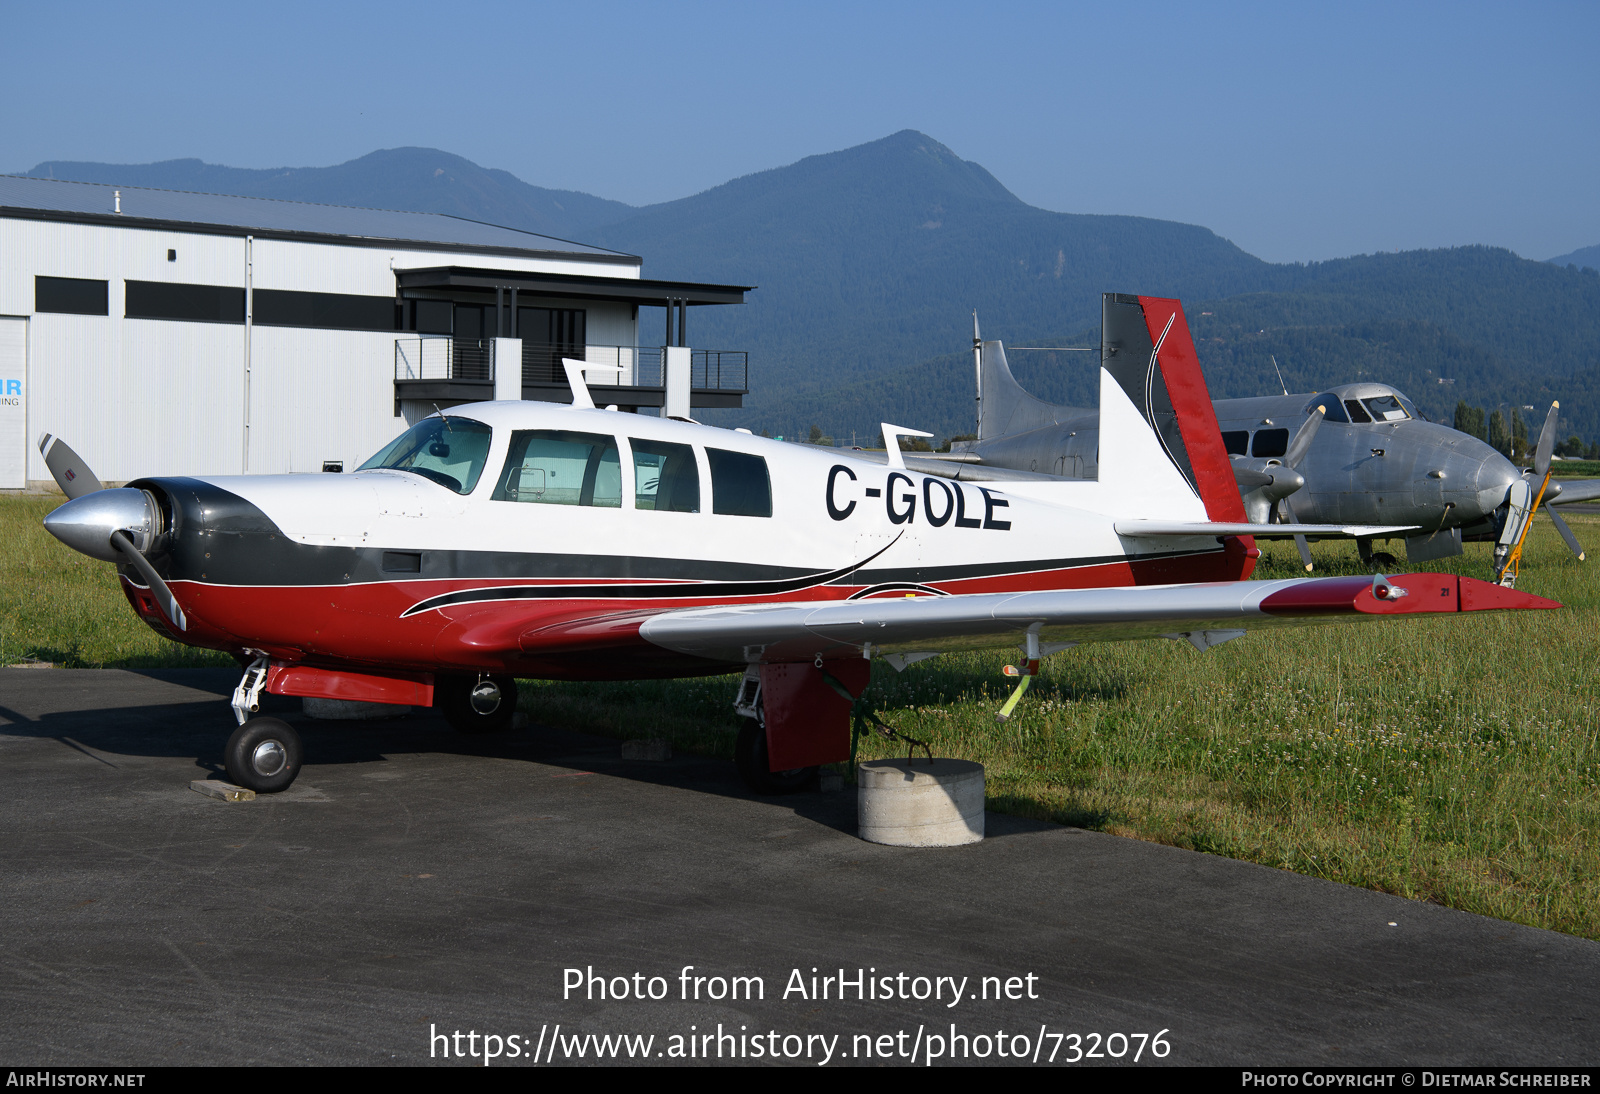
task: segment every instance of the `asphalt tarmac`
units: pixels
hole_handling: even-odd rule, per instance
[[[301,725],[308,762],[291,792],[229,805],[190,791],[189,780],[219,775],[232,672],[3,670],[0,688],[0,1062],[10,1065],[394,1063],[482,1063],[484,1045],[497,1048],[496,1067],[559,1065],[606,1049],[588,1034],[653,1036],[653,1042],[610,1042],[623,1061],[673,1063],[676,1053],[823,1064],[935,1061],[1068,1063],[1161,1063],[1255,1065],[1595,1064],[1600,1058],[1600,944],[1199,853],[989,814],[986,841],[954,849],[900,850],[857,840],[851,792],[756,800],[743,791],[728,763],[692,757],[624,763],[616,742],[538,726],[487,739],[456,736],[430,712],[391,722],[311,723],[292,701],[269,697],[267,708]],[[605,1000],[563,995],[570,968],[612,979]],[[762,999],[727,998],[733,976],[760,977]],[[820,979],[845,969],[846,998]]]

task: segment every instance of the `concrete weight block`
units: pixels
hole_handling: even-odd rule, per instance
[[[858,834],[866,841],[899,846],[952,846],[980,841],[984,836],[984,766],[959,759],[937,758],[932,761],[891,759],[862,763],[858,769]]]

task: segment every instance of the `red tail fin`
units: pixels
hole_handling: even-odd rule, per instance
[[[1179,300],[1139,296],[1146,328],[1159,365],[1159,372],[1177,429],[1183,456],[1173,453],[1181,471],[1185,471],[1204,503],[1210,521],[1243,522],[1246,518],[1240,495],[1182,307]],[[1150,391],[1152,402],[1157,392]]]

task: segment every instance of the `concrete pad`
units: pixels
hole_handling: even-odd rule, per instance
[[[1163,1034],[1170,1064],[1593,1064],[1600,1055],[1600,944],[1202,854],[989,813],[985,841],[955,848],[890,848],[857,840],[852,795],[812,793],[758,800],[744,792],[730,763],[686,755],[650,765],[620,760],[617,742],[546,728],[460,736],[430,711],[396,723],[311,722],[293,702],[266,696],[263,708],[301,730],[306,764],[296,789],[232,809],[189,791],[189,781],[219,777],[234,672],[65,670],[0,676],[0,1041],[0,1057],[20,1065],[89,1065],[441,1062],[440,1052],[482,1048],[483,1034],[519,1038],[516,1065],[576,1034],[641,1034],[664,1054],[690,1034],[791,1037],[805,1054],[834,1044],[833,1062],[908,1062],[896,1053],[950,1034],[1064,1039],[1067,1034]],[[839,972],[880,987],[877,998],[839,997]],[[759,977],[761,998],[730,998],[733,977]],[[567,1040],[552,1059],[576,1059]]]

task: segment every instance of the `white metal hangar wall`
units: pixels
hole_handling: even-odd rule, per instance
[[[34,442],[43,432],[62,436],[109,483],[152,475],[304,472],[335,465],[351,470],[396,435],[420,407],[485,398],[552,397],[524,386],[520,342],[503,343],[518,359],[503,362],[498,384],[478,359],[477,383],[458,382],[462,353],[450,354],[451,317],[474,316],[474,337],[511,334],[519,315],[581,315],[578,339],[605,350],[636,346],[638,304],[672,303],[699,289],[727,291],[691,303],[737,303],[742,289],[643,281],[638,257],[455,217],[0,176],[0,490],[43,486],[52,481]],[[442,382],[402,388],[398,371],[408,339],[444,340]],[[581,343],[564,352],[604,359]],[[426,401],[402,407],[403,389]]]

